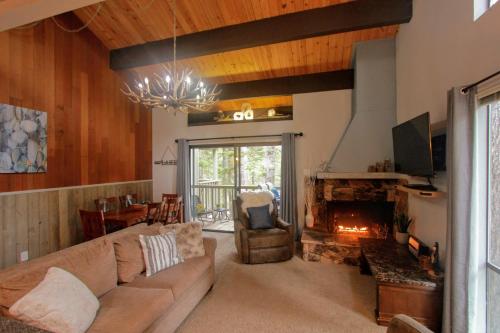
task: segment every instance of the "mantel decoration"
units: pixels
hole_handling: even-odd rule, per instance
[[[192,70],[185,68],[178,72],[176,61],[176,0],[173,0],[173,64],[168,66],[162,65],[163,73],[154,73],[154,78],[150,79],[146,77],[136,80],[132,88],[125,82],[126,89],[121,91],[133,102],[144,105],[149,108],[160,108],[175,112],[179,110],[186,113],[193,112],[203,112],[211,110],[216,104],[218,95],[222,92],[217,90],[217,85],[210,88],[200,79],[195,85],[191,77]]]
[[[0,173],[42,173],[47,171],[47,113],[40,111],[4,104],[0,104]]]

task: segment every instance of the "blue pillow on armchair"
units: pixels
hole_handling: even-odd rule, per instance
[[[274,221],[269,211],[269,203],[268,205],[257,207],[251,207],[247,208],[248,213],[249,217],[249,221],[250,229],[267,229],[274,228]]]

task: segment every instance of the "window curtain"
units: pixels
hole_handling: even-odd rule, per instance
[[[295,151],[295,133],[282,133],[282,149],[281,172],[281,190],[280,213],[280,217],[285,221],[293,225],[294,226],[296,238],[299,239],[300,235],[297,220],[297,189],[296,174]]]
[[[473,205],[472,201],[473,179],[474,127],[474,114],[476,106],[476,92],[473,88],[465,95],[461,93],[461,88],[454,88],[448,92],[448,123],[447,146],[448,184],[448,209],[446,255],[444,296],[443,333],[471,333],[470,315],[471,311],[469,304],[471,298],[470,291],[474,289],[469,278],[471,271],[470,258],[471,240],[470,236]]]
[[[177,142],[178,146],[177,159],[177,169],[176,190],[177,194],[181,195],[183,199],[184,205],[184,217],[186,222],[191,221],[191,196],[190,192],[191,184],[190,161],[189,142],[185,139],[178,139]]]

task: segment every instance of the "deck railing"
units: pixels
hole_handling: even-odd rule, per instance
[[[225,208],[229,209],[231,216],[234,216],[233,212],[232,201],[236,198],[237,192],[243,192],[251,190],[255,190],[259,189],[259,186],[244,186],[236,187],[232,185],[208,185],[204,184],[202,185],[192,185],[192,195],[198,197],[201,204],[205,210],[213,210],[219,208]],[[195,202],[194,200],[191,202]]]

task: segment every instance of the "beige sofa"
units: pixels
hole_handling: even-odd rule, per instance
[[[115,252],[116,242],[131,235],[156,233],[158,226],[148,226],[141,224],[116,233],[87,242],[0,271],[0,310],[2,315],[8,316],[8,309],[20,298],[36,286],[44,277],[49,267],[59,267],[72,273],[88,286],[99,299],[101,305],[96,317],[88,332],[173,332],[194,308],[211,288],[214,282],[214,258],[216,246],[216,240],[212,238],[204,238],[205,256],[188,259],[183,263],[169,268],[150,277],[145,277],[143,273],[134,277],[130,283],[118,283],[118,278],[134,263],[116,259]]]

